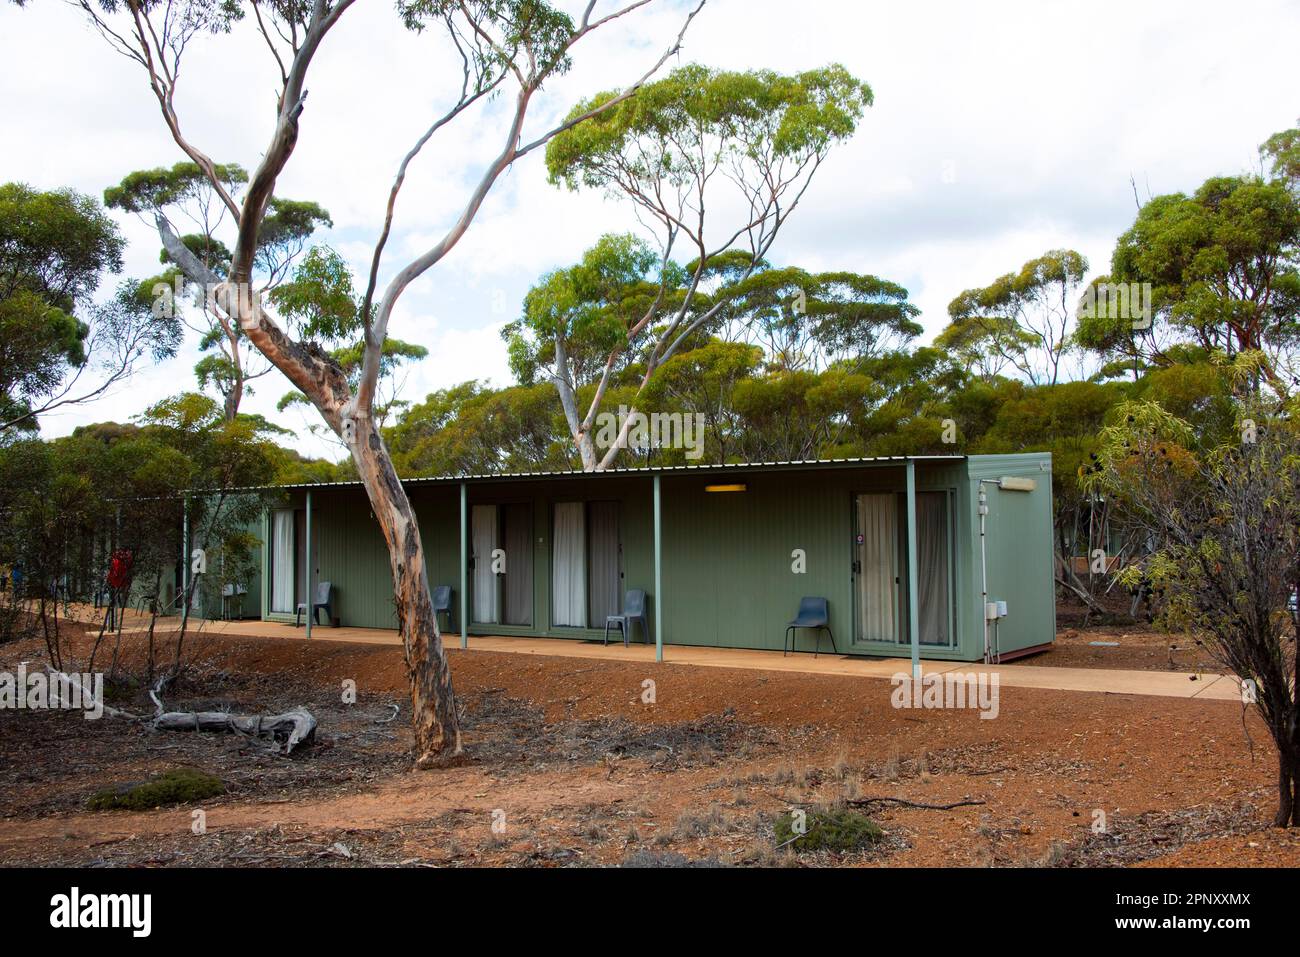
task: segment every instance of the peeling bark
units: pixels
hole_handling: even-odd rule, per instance
[[[409,681],[415,734],[417,767],[428,768],[456,762],[464,753],[448,663],[432,603],[420,533],[416,517],[372,418],[358,420],[353,427],[356,439],[352,446],[352,455],[388,547],[398,620]]]

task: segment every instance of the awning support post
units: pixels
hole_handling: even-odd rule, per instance
[[[921,677],[919,643],[918,566],[918,541],[915,462],[909,459],[906,465],[907,567],[908,625],[911,650],[913,681],[919,681]]]
[[[664,607],[662,585],[662,501],[660,476],[657,472],[653,477],[653,528],[654,550],[654,595],[653,612],[655,627],[656,661],[663,662],[663,627]]]
[[[461,481],[460,486],[460,588],[459,592],[461,648],[468,649],[468,632],[467,628],[468,610],[467,590],[468,584],[468,516],[467,483]]]
[[[311,639],[315,613],[315,609],[313,585],[313,558],[312,543],[313,521],[312,492],[310,488],[306,489],[305,515],[305,560],[307,564],[306,573],[306,599],[307,605],[306,638]]]

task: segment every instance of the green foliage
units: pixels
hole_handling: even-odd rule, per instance
[[[352,273],[343,257],[327,246],[313,246],[297,265],[291,279],[271,291],[268,298],[279,314],[303,336],[331,341],[344,339],[357,333],[361,327],[358,296],[354,287]]]
[[[1294,788],[1300,769],[1300,742],[1296,736],[1299,707],[1294,685],[1296,614],[1291,608],[1300,578],[1300,439],[1292,415],[1254,396],[1235,405],[1236,429],[1221,441],[1201,434],[1192,425],[1151,402],[1127,403],[1102,434],[1096,466],[1087,473],[1085,484],[1114,500],[1150,544],[1143,562],[1126,567],[1121,580],[1126,585],[1148,584],[1161,598],[1160,616],[1165,627],[1192,635],[1220,664],[1251,685],[1254,701],[1280,752],[1280,825],[1300,824]]]
[[[90,328],[75,317],[50,304],[38,294],[20,289],[13,295],[0,299],[0,393],[6,401],[6,407],[16,407],[19,402],[26,403],[53,391],[68,368],[78,367],[86,361],[85,341]],[[10,417],[0,412],[0,418]]]
[[[169,168],[156,168],[128,173],[117,186],[107,188],[104,193],[104,203],[109,207],[132,213],[157,214],[169,208],[193,202],[208,203],[212,201],[212,186],[203,170],[194,162],[182,161]],[[240,165],[232,164],[214,164],[214,171],[219,182],[228,190],[233,192],[248,182],[248,174]]]
[[[803,834],[795,831],[795,816],[793,812],[785,812],[777,820],[774,827],[777,846],[788,845],[798,852],[822,850],[837,851],[853,851],[877,842],[885,836],[883,830],[865,815],[848,808],[812,809],[806,811]]]
[[[153,349],[156,357],[172,353],[179,333],[173,326],[155,326],[147,313],[142,316],[123,295],[105,307],[95,307],[89,299],[105,272],[120,272],[124,242],[115,224],[92,199],[70,190],[39,192],[19,183],[0,184],[0,423],[18,419],[21,429],[35,428],[33,413],[57,390],[69,372],[87,364],[93,339],[105,356],[114,351],[125,365],[137,350]],[[85,309],[93,312],[100,334],[92,335],[92,324],[76,315]]]
[[[91,198],[68,189],[40,192],[20,183],[0,184],[0,301],[21,292],[31,293],[64,312],[70,312],[78,305],[86,302],[105,272],[120,272],[125,242],[114,223]]]
[[[1281,180],[1266,181],[1252,175],[1209,178],[1191,197],[1181,193],[1158,196],[1143,205],[1132,227],[1119,238],[1108,275],[1095,283],[1150,283],[1154,328],[1150,335],[1134,336],[1131,320],[1100,309],[1095,316],[1081,318],[1078,339],[1084,346],[1110,356],[1134,356],[1163,366],[1173,361],[1161,347],[1156,334],[1163,332],[1207,352],[1262,351],[1266,358],[1259,372],[1281,396],[1291,389],[1279,371],[1279,356],[1297,345],[1296,315],[1300,310],[1300,197]]]
[[[923,329],[916,320],[920,310],[909,302],[906,288],[874,276],[843,272],[811,273],[795,267],[775,268],[761,266],[729,283],[725,282],[712,298],[725,304],[718,314],[717,325],[733,324],[764,345],[774,366],[792,370],[818,366],[844,360],[854,364],[921,335]]]
[[[986,379],[999,373],[1008,366],[1034,383],[1056,383],[1060,378],[1063,355],[1073,346],[1070,329],[1074,307],[1075,292],[1087,274],[1088,262],[1081,254],[1069,249],[1056,249],[1025,263],[1018,272],[1004,274],[987,287],[965,290],[948,305],[952,323],[935,344],[953,350],[966,362],[974,364]]]
[[[580,185],[603,188],[620,176],[644,182],[687,176],[701,160],[700,145],[709,143],[722,152],[718,159],[754,157],[759,154],[796,163],[823,153],[831,144],[851,137],[866,107],[872,103],[872,90],[838,64],[787,76],[770,71],[728,72],[693,64],[676,69],[665,78],[643,86],[637,94],[551,140],[545,156],[551,181],[576,188]],[[618,93],[610,91],[579,103],[570,113],[571,119],[610,102]],[[709,149],[706,162],[713,163],[716,155]]]
[[[93,811],[110,810],[128,810],[141,811],[161,807],[205,800],[225,794],[225,787],[220,778],[192,768],[177,768],[152,777],[145,782],[121,788],[111,788],[98,791],[87,802],[88,809]]]
[[[628,234],[603,236],[574,266],[549,272],[525,295],[522,317],[503,328],[512,371],[520,382],[528,386],[537,380],[540,371],[555,366],[557,346],[564,349],[573,368],[575,384],[586,384],[601,370],[607,355],[627,339],[629,332],[654,302],[660,288],[660,277],[656,273],[660,259],[646,243]]]
[[[1078,498],[1078,478],[1097,450],[1101,431],[1124,398],[1124,389],[1115,383],[1069,382],[1055,386],[1025,387],[1018,384],[1008,389],[995,417],[982,437],[972,445],[971,451],[981,453],[1014,453],[1032,451],[1051,451],[1053,458],[1054,503],[1059,507],[1070,507]]]
[[[280,307],[297,333],[311,337],[339,337],[360,328],[350,276],[338,255],[324,247],[316,247],[304,258],[291,282],[285,281],[310,238],[318,229],[333,226],[327,211],[315,202],[271,197],[260,226],[253,267],[272,304]],[[111,207],[139,214],[162,229],[174,229],[173,219],[197,224],[200,231],[179,236],[180,242],[218,279],[229,275],[233,253],[217,232],[230,221],[221,191],[234,199],[249,180],[247,172],[238,164],[218,164],[213,167],[216,184],[195,162],[183,161],[169,167],[130,172],[118,185],[105,190],[105,202]],[[196,312],[190,324],[201,328],[200,350],[206,353],[194,367],[199,386],[222,396],[228,418],[236,415],[248,381],[268,372],[271,366],[259,356],[238,324],[214,309],[203,286],[184,277],[165,247],[159,255],[166,271],[135,286],[129,299],[139,304],[147,302],[155,314],[178,318],[184,309]],[[298,22],[307,11],[300,2],[272,4]],[[220,15],[201,3],[193,13],[201,20]],[[175,24],[183,32],[192,30],[196,23]],[[169,9],[168,18],[185,15]],[[192,306],[184,299],[193,296]]]
[[[555,391],[548,383],[493,390],[473,381],[430,394],[425,401],[403,412],[396,425],[386,430],[384,437],[399,473],[406,476],[477,474],[573,467],[572,456]]]
[[[490,77],[514,66],[537,81],[567,72],[571,64],[567,51],[576,29],[570,16],[541,0],[473,0],[467,3],[460,0],[398,0],[398,11],[408,29],[419,31],[434,23],[441,23],[456,35],[475,39],[457,45],[463,55],[469,58],[473,71],[482,76]]]
[[[1294,184],[1300,184],[1300,128],[1292,128],[1272,135],[1260,148],[1261,157],[1270,163],[1272,175]]]

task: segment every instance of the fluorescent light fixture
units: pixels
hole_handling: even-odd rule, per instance
[[[1020,477],[1003,477],[998,482],[999,488],[1003,490],[1031,492],[1035,490],[1037,486],[1037,481],[1033,479]]]
[[[718,484],[705,486],[705,491],[711,493],[740,492],[747,492],[747,485],[743,483],[737,483],[735,484]]]

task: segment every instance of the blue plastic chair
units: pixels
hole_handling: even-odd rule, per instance
[[[788,655],[793,646],[792,635],[800,628],[817,629],[817,636],[814,657],[819,653],[821,630],[824,629],[831,638],[833,650],[838,654],[838,650],[829,623],[828,600],[821,597],[805,596],[801,600],[796,618],[788,623],[783,644],[783,657]]]
[[[624,601],[622,614],[608,616],[605,624],[604,645],[608,645],[608,635],[611,624],[617,624],[622,632],[625,648],[629,645],[631,626],[633,622],[640,620],[647,644],[649,640],[648,621],[646,613],[646,594],[644,590],[636,589],[627,591]]]
[[[438,585],[433,588],[432,598],[435,620],[440,612],[445,612],[447,616],[447,632],[454,632],[454,620],[452,608],[452,585]]]

